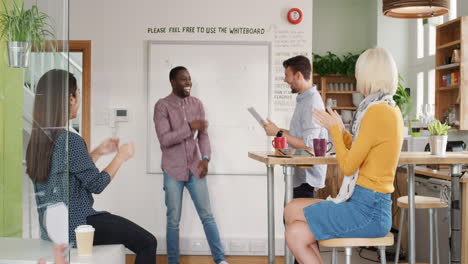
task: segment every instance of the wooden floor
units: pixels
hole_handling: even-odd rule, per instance
[[[227,260],[230,264],[268,264],[268,256],[226,256]],[[362,256],[368,259],[361,258],[358,253],[358,249],[354,249],[352,255],[352,263],[361,264],[375,264],[377,259],[377,252],[373,251],[366,251],[362,252]],[[181,264],[215,264],[210,256],[183,256],[179,259]],[[330,263],[331,259],[331,251],[325,250],[320,252],[323,259],[323,263]],[[157,258],[157,264],[167,264],[167,255],[158,255]],[[338,263],[345,263],[345,254],[343,250],[339,250],[338,255]],[[134,264],[134,255],[127,255],[127,264]],[[276,264],[284,264],[284,257],[276,257]],[[394,262],[387,262],[388,264],[392,264]]]
[[[226,256],[227,261],[231,264],[263,264],[268,263],[268,256]],[[181,256],[180,261],[181,264],[215,264],[211,256]],[[156,260],[157,264],[168,264],[166,255],[158,255]],[[134,255],[127,255],[126,260],[126,264],[134,264]],[[284,264],[284,257],[276,257],[276,264]]]

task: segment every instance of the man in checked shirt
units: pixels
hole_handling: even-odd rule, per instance
[[[167,220],[166,235],[168,264],[179,264],[179,224],[181,215],[183,191],[184,187],[188,189],[204,228],[204,229],[215,264],[228,264],[225,259],[218,229],[211,209],[206,178],[211,152],[204,109],[200,100],[190,95],[192,84],[190,74],[185,67],[180,66],[172,69],[169,74],[170,81],[172,88],[172,93],[166,97],[158,100],[154,108],[154,119],[157,136],[160,143],[162,154],[162,167],[164,180],[165,202],[167,209]]]

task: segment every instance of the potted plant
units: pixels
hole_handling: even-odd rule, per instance
[[[44,50],[46,41],[47,38],[55,38],[52,26],[47,22],[50,18],[48,15],[38,10],[37,4],[35,4],[29,9],[25,9],[23,3],[20,7],[15,1],[9,10],[3,0],[4,12],[0,14],[0,38],[6,37],[9,57],[9,66],[16,68],[24,68],[28,67],[29,60],[29,56],[32,46],[39,50]]]
[[[399,78],[398,82],[398,86],[395,94],[393,97],[393,99],[397,105],[400,109],[402,114],[406,130],[404,134],[407,135],[408,133],[408,127],[411,127],[410,122],[412,121],[408,119],[410,113],[412,109],[412,100],[410,96],[406,91],[403,85],[404,78],[403,80],[403,78],[399,73],[398,78]]]
[[[327,54],[322,56],[317,54],[312,54],[314,55],[313,60],[313,64],[314,72],[321,76],[340,75],[348,77],[354,77],[355,73],[355,65],[360,54],[356,54],[348,53],[341,58],[337,55],[329,51],[328,50]]]
[[[431,153],[433,155],[437,155],[444,156],[446,152],[447,141],[447,137],[448,131],[451,127],[445,124],[442,124],[439,120],[435,120],[430,123],[429,122],[428,128],[430,135],[429,141],[430,145]]]
[[[348,52],[347,54],[343,56],[341,74],[344,76],[350,77],[354,77],[355,75],[355,69],[356,63],[360,55],[360,53],[358,54],[353,54]]]
[[[341,66],[341,59],[335,54],[329,51],[328,50],[327,55],[322,56],[317,54],[314,54],[313,60],[313,64],[314,72],[321,76],[328,76],[334,74],[338,74],[340,66]]]

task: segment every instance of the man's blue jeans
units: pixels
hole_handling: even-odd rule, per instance
[[[167,219],[166,236],[168,260],[169,264],[178,264],[179,256],[179,225],[181,216],[183,195],[183,188],[186,187],[190,194],[200,219],[203,225],[206,237],[215,263],[219,263],[225,260],[224,255],[224,250],[222,246],[218,229],[214,218],[211,209],[207,184],[206,177],[201,179],[198,178],[190,172],[189,178],[189,182],[180,181],[176,180],[164,172],[165,203],[167,208]]]

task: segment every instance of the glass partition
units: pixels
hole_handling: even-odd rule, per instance
[[[69,243],[68,216],[69,197],[68,156],[69,127],[75,127],[79,132],[80,121],[69,121],[71,115],[70,98],[80,93],[80,78],[73,83],[68,72],[76,71],[74,66],[70,66],[70,55],[68,51],[68,0],[26,0],[22,1],[4,0],[5,5],[0,5],[0,14],[3,19],[29,19],[29,23],[23,23],[19,29],[8,28],[9,34],[4,34],[0,47],[0,134],[0,263],[36,263],[39,258],[45,259],[48,263],[53,261],[53,243]],[[10,33],[15,30],[23,30],[22,39],[16,35]],[[12,41],[22,41],[17,44]],[[0,23],[0,29],[4,26]]]

